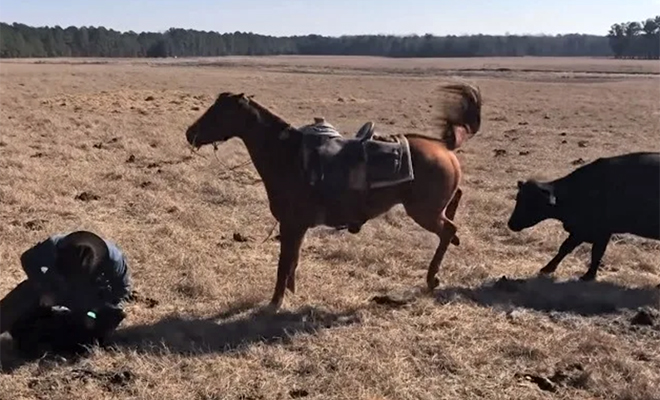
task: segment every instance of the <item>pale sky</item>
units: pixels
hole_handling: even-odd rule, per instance
[[[33,26],[103,26],[121,31],[162,31],[172,27],[223,32],[241,31],[281,36],[315,34],[338,36],[344,34],[421,34],[430,33],[438,35],[485,34],[528,34],[587,33],[605,35],[612,23],[641,20],[660,14],[660,0],[410,0],[123,0],[0,0],[0,21],[9,23],[18,22]]]

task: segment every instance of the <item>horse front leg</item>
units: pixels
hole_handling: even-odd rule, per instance
[[[280,228],[280,251],[275,289],[271,300],[268,306],[269,311],[277,311],[281,307],[286,289],[289,288],[293,293],[295,290],[295,271],[298,264],[300,251],[305,233],[307,229],[303,227],[294,226],[282,224]]]

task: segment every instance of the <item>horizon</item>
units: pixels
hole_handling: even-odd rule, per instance
[[[100,25],[32,25],[17,21],[4,21],[0,20],[0,22],[8,25],[21,24],[33,28],[41,28],[52,29],[58,26],[63,29],[71,27],[78,29],[83,28],[103,28],[123,34],[130,32],[137,34],[146,33],[152,33],[163,34],[171,29],[179,29],[210,33],[225,34],[233,34],[237,32],[245,34],[251,34],[270,37],[280,38],[301,37],[315,35],[324,37],[335,38],[355,36],[389,36],[402,37],[423,36],[427,33],[370,33],[327,35],[323,35],[315,33],[284,35],[274,35],[251,31],[242,30],[234,31],[204,30],[192,28],[184,28],[174,26],[163,30],[157,31],[118,30],[111,27]],[[578,35],[595,36],[605,36],[608,34],[575,32],[553,33],[512,33],[508,32],[500,34],[494,33],[490,33],[486,34],[478,32],[473,33],[453,34],[449,33],[444,35],[432,34],[435,37],[441,37],[454,36],[458,37],[483,36],[491,36],[495,37],[502,36],[525,36],[529,37],[558,36]]]
[[[639,0],[637,4],[627,5],[623,2],[584,0],[580,1],[558,0],[552,4],[530,4],[521,0],[503,0],[494,8],[486,9],[487,2],[480,0],[467,4],[453,4],[444,0],[409,0],[404,3],[391,0],[378,0],[378,8],[367,6],[357,8],[349,0],[318,0],[313,8],[300,0],[278,1],[256,0],[218,0],[212,4],[210,0],[189,0],[185,2],[144,0],[139,3],[122,0],[113,1],[99,0],[91,7],[81,0],[67,0],[56,4],[41,0],[8,1],[0,3],[0,21],[9,24],[17,23],[35,27],[103,27],[124,33],[129,31],[162,33],[171,28],[223,33],[241,32],[280,37],[315,35],[332,37],[366,35],[384,35],[403,36],[431,34],[437,36],[491,35],[496,36],[549,36],[579,34],[605,36],[612,24],[631,21],[641,21],[659,14],[660,0]],[[294,24],[282,24],[282,20],[293,16]],[[418,9],[424,9],[423,13],[407,12]],[[363,0],[374,5],[375,0]],[[465,21],[480,21],[470,25]]]

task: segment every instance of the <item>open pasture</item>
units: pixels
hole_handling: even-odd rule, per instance
[[[0,296],[25,278],[18,259],[21,252],[54,232],[88,228],[116,241],[127,254],[136,293],[111,350],[96,349],[88,358],[71,363],[44,360],[22,363],[4,345],[0,389],[1,399],[336,399],[658,399],[660,383],[660,243],[625,235],[610,243],[596,282],[575,282],[587,267],[590,246],[583,245],[565,259],[551,279],[534,278],[537,272],[554,254],[566,235],[559,224],[551,220],[516,235],[505,226],[513,207],[517,179],[558,177],[598,157],[643,150],[660,150],[658,62],[567,59],[388,60],[364,58],[260,57],[197,60],[11,60],[0,64]],[[449,248],[438,275],[441,283],[432,295],[424,295],[426,268],[438,242],[436,236],[420,228],[398,207],[365,225],[358,235],[321,228],[309,230],[302,248],[295,296],[287,292],[283,309],[276,315],[252,316],[253,310],[269,301],[275,281],[279,247],[264,189],[242,143],[234,139],[213,150],[206,147],[192,154],[184,138],[185,129],[224,91],[244,92],[298,127],[320,115],[350,136],[369,119],[383,132],[431,130],[437,84],[461,77],[479,86],[484,99],[481,131],[457,152],[464,172],[463,197],[456,216],[461,244]],[[646,310],[650,324],[639,324],[639,309]]]

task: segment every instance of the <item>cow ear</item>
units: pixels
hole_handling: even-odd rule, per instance
[[[517,184],[518,189],[522,188],[523,184],[523,182],[519,180],[518,179]]]
[[[543,193],[544,193],[548,203],[551,206],[555,206],[556,204],[556,197],[552,190],[547,188],[543,188]]]

